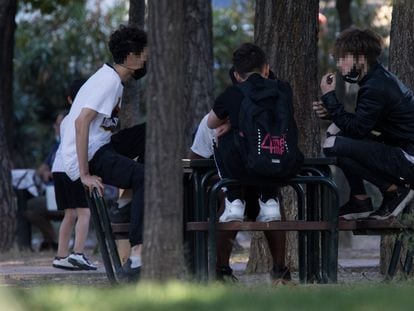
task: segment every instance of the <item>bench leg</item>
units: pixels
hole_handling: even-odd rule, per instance
[[[409,273],[411,272],[413,257],[413,252],[411,250],[407,251],[407,252],[404,265],[403,270],[405,276],[408,277]]]
[[[306,282],[307,261],[306,260],[307,256],[306,239],[306,233],[302,231],[298,231],[298,257],[299,271],[299,279],[302,284]],[[298,220],[305,220],[305,211],[306,213],[305,205],[305,201],[303,188],[299,185],[293,184],[292,186],[296,192],[297,196],[298,204]]]
[[[402,240],[398,238],[397,238],[394,244],[394,246],[387,273],[386,278],[387,280],[391,280],[395,275],[397,268],[398,262],[399,260],[402,247]]]
[[[100,198],[96,192],[94,194],[94,201],[98,203],[97,206],[96,211],[98,214],[98,219],[100,219],[102,228],[109,252],[115,272],[119,271],[121,267],[121,263],[119,255],[117,246],[115,242],[115,238],[113,234],[108,213],[108,210],[103,198]]]
[[[105,269],[108,279],[111,284],[117,284],[112,266],[112,265],[108,250],[105,240],[105,236],[97,210],[96,206],[90,197],[88,193],[86,193],[87,200],[91,213],[92,219],[94,224],[98,242],[101,254]]]

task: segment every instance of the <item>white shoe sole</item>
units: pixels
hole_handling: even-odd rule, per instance
[[[86,264],[83,264],[72,258],[69,258],[68,261],[73,265],[77,267],[79,268],[77,269],[86,270],[97,270],[97,267],[90,266]]]
[[[339,218],[342,218],[346,220],[357,220],[359,219],[366,218],[371,214],[374,212],[372,211],[369,212],[357,213],[342,215],[344,216],[339,216]]]
[[[281,219],[281,217],[275,216],[268,216],[266,217],[258,217],[256,218],[256,222],[263,222],[280,221]]]
[[[243,222],[243,218],[237,217],[228,217],[224,218],[220,217],[219,220],[220,223],[230,222],[232,221]]]
[[[53,264],[51,265],[55,268],[66,270],[80,270],[79,267],[75,266],[69,267],[71,266],[65,266],[57,264]]]
[[[397,207],[391,214],[384,216],[379,216],[375,218],[379,220],[384,220],[389,218],[398,216],[404,209],[407,205],[413,199],[414,195],[414,191],[412,190],[410,190],[410,191],[404,199],[404,200],[400,202],[400,203]]]

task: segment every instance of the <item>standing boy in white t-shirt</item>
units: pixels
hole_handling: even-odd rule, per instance
[[[131,246],[131,253],[129,258],[122,268],[121,275],[128,280],[134,280],[139,277],[141,262],[144,184],[144,169],[143,160],[145,152],[145,123],[120,131],[113,135],[114,131],[118,129],[118,114],[120,107],[123,90],[123,83],[133,78],[137,79],[145,75],[145,63],[147,55],[147,34],[138,28],[122,26],[111,35],[109,42],[109,48],[114,60],[113,65],[105,64],[83,85],[75,99],[65,122],[61,144],[63,165],[66,173],[73,181],[80,179],[83,185],[91,191],[96,187],[102,196],[104,183],[125,189],[132,188],[133,192],[129,237]],[[138,157],[139,162],[132,160]]]
[[[85,244],[89,230],[90,216],[90,211],[87,204],[84,187],[79,179],[72,181],[65,172],[62,159],[62,153],[61,144],[59,144],[52,167],[55,196],[58,209],[64,211],[64,216],[59,229],[59,240],[57,253],[53,261],[53,267],[68,270],[96,270],[97,268],[84,254]],[[72,104],[73,100],[81,87],[87,80],[84,79],[77,79],[71,83],[67,99],[69,104]],[[69,244],[74,226],[75,228],[75,239],[73,248],[73,252],[69,255]],[[64,137],[62,131],[65,127],[66,118],[64,118],[60,125],[61,132],[60,136],[60,140]]]

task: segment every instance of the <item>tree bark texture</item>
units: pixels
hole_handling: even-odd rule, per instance
[[[183,32],[184,4],[180,1],[159,0],[148,2],[148,10],[149,60],[148,64],[149,70],[147,88],[147,126],[145,198],[144,232],[143,255],[143,278],[157,280],[177,279],[183,276],[184,268],[183,241],[183,201],[181,153],[178,151],[183,150],[184,113],[183,90],[184,81]]]
[[[292,87],[296,122],[298,126],[300,148],[308,158],[320,155],[320,131],[319,120],[312,110],[312,101],[317,100],[318,91],[317,72],[317,28],[319,4],[318,0],[302,1],[275,1],[257,0],[255,14],[255,41],[267,54],[270,66],[278,79],[288,81]],[[281,192],[288,220],[294,218],[297,212],[294,193],[290,188]],[[287,240],[287,265],[297,267],[297,243],[296,234],[289,233]]]
[[[351,6],[352,0],[336,0],[336,8],[338,13],[340,24],[340,30],[342,31],[350,27],[353,23],[352,17],[351,14]]]
[[[123,95],[121,115],[121,124],[122,128],[129,127],[142,122],[144,119],[145,108],[143,99],[142,80],[137,81],[131,80],[125,83],[125,87]],[[130,0],[129,13],[129,19],[128,24],[131,26],[137,27],[144,30],[145,24],[145,0]]]
[[[6,251],[11,248],[15,236],[16,214],[16,206],[12,188],[10,171],[11,169],[11,160],[9,152],[8,133],[10,133],[12,114],[12,101],[13,61],[15,22],[14,20],[18,3],[14,0],[0,0],[0,69],[1,67],[0,81],[0,173],[0,251]]]
[[[410,0],[395,0],[393,6],[390,40],[389,58],[390,70],[408,87],[414,91],[414,54],[413,50],[414,42],[414,2]],[[381,262],[380,260],[381,273],[385,274],[390,260],[395,239],[393,236],[383,236],[381,242]],[[404,245],[401,255],[405,254],[406,250],[406,245]],[[403,263],[405,259],[403,255],[398,268],[401,268],[401,262]],[[414,207],[412,202],[411,207]]]
[[[352,0],[336,0],[336,8],[338,15],[340,23],[340,30],[341,32],[346,29],[352,26],[353,22],[351,12],[351,6]],[[345,91],[345,82],[342,78],[338,71],[336,74],[336,85],[335,92],[338,99],[343,103],[347,110],[352,111],[355,105],[355,98],[348,96]]]
[[[184,0],[185,13],[184,30],[185,62],[186,70],[184,102],[185,106],[184,135],[184,146],[183,155],[188,154],[188,149],[192,142],[192,137],[198,124],[211,107],[214,100],[213,87],[213,60],[212,37],[212,15],[211,0]]]

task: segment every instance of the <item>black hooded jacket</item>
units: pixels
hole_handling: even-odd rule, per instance
[[[380,133],[380,140],[387,145],[398,146],[402,148],[410,154],[414,154],[414,97],[412,91],[405,86],[397,77],[388,71],[381,64],[375,63],[359,83],[360,88],[358,92],[356,108],[355,113],[345,112],[343,104],[337,100],[334,90],[321,97],[324,105],[330,113],[334,123],[339,127],[345,136],[358,139],[362,139],[370,135],[373,130]]]

